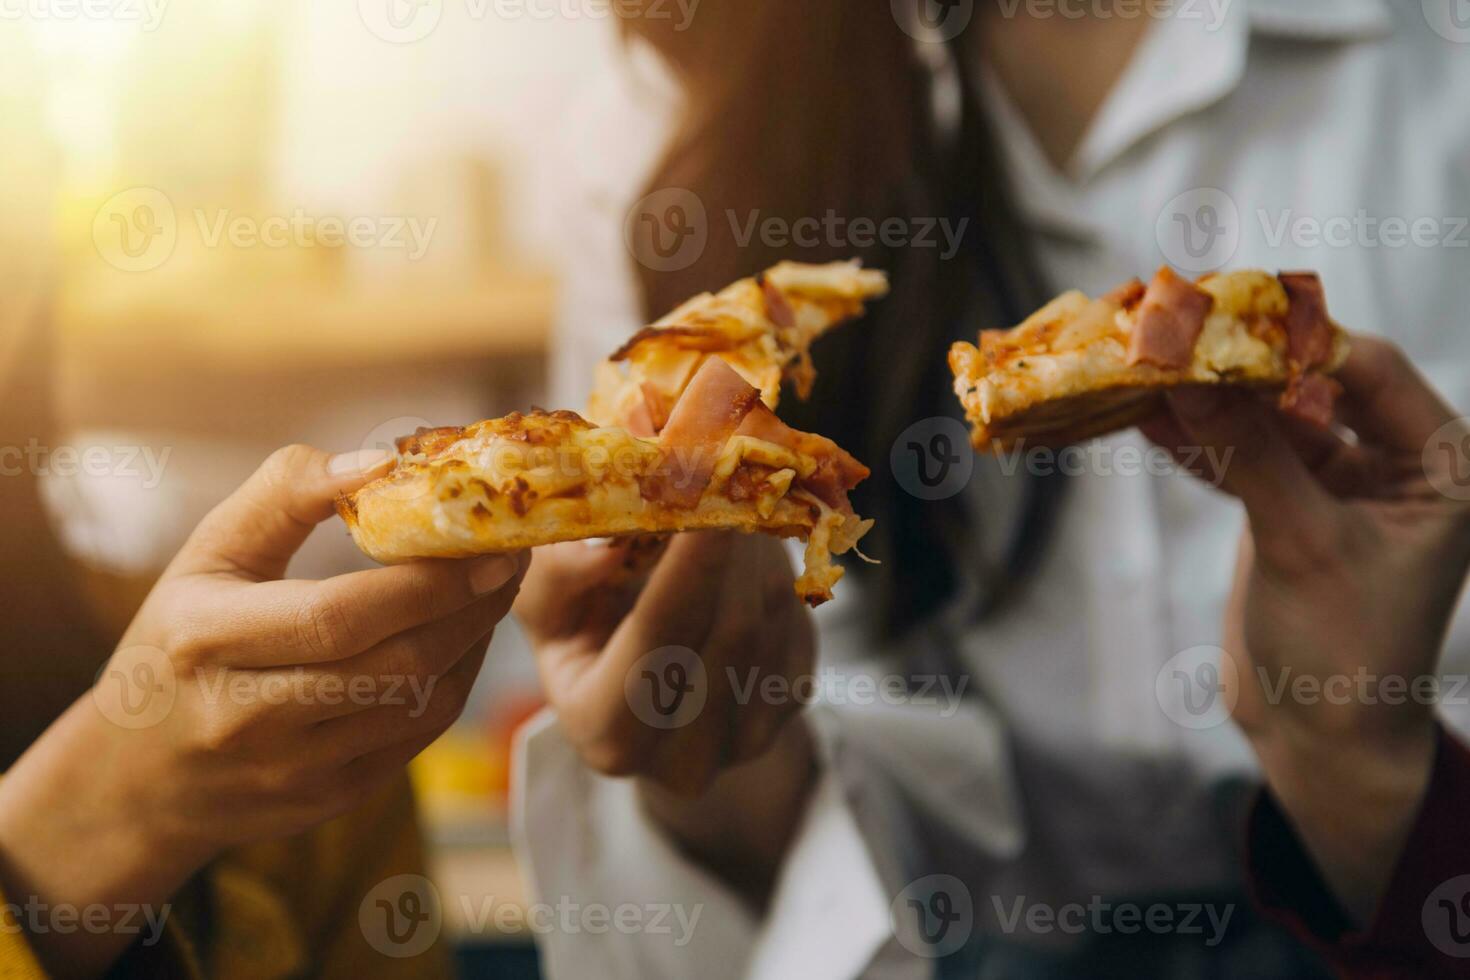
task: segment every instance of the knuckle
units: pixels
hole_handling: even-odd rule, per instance
[[[415,570],[409,582],[407,604],[416,622],[429,622],[438,616],[441,602],[450,595],[461,593],[469,594],[462,574],[446,565],[435,563],[426,565],[421,563]]]
[[[195,727],[195,741],[197,748],[207,755],[235,755],[240,753],[247,743],[249,727],[239,715],[226,712],[214,711],[208,713]]]
[[[1374,337],[1369,339],[1369,346],[1375,357],[1387,366],[1392,368],[1397,372],[1408,368],[1410,361],[1407,354],[1399,344],[1387,339]]]
[[[316,451],[310,447],[300,444],[294,444],[277,449],[264,462],[260,468],[259,475],[266,485],[272,488],[289,487],[299,475],[307,470],[315,459]]]
[[[424,677],[429,674],[427,659],[418,647],[404,642],[392,643],[385,651],[381,667],[381,677],[391,682],[405,682],[412,678]]]
[[[261,796],[274,799],[279,799],[293,797],[312,786],[311,782],[304,778],[304,774],[291,766],[273,762],[257,766],[253,772],[251,781],[255,792]]]
[[[338,660],[352,649],[352,628],[349,618],[340,604],[332,600],[320,600],[302,605],[296,613],[292,630],[298,645],[317,660]]]
[[[215,664],[220,660],[220,646],[215,635],[192,616],[184,615],[169,624],[167,636],[167,650],[180,672],[186,674],[193,670]]]

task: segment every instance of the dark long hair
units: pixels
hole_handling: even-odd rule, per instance
[[[921,419],[959,413],[945,360],[949,342],[983,327],[1016,324],[1047,292],[1006,190],[1005,176],[958,43],[930,52],[944,55],[959,101],[956,126],[941,128],[935,121],[936,72],[883,0],[705,0],[687,26],[654,16],[625,19],[627,32],[652,44],[681,80],[686,101],[676,131],[646,190],[680,188],[697,194],[709,217],[709,243],[692,267],[670,273],[638,268],[648,317],[663,314],[689,296],[756,272],[782,259],[818,262],[851,257],[858,251],[842,242],[775,248],[733,232],[730,220],[744,226],[752,214],[793,222],[800,218],[901,219],[911,230],[919,219],[968,220],[959,254],[947,258],[940,247],[873,247],[858,254],[867,265],[890,271],[894,290],[866,319],[820,340],[815,352],[820,377],[809,403],[786,399],[781,409],[794,423],[828,435],[866,461],[875,473],[854,498],[860,513],[878,520],[863,549],[882,561],[872,572],[884,634],[898,635],[953,594],[958,560],[978,561],[964,546],[975,538],[960,497],[934,503],[919,500],[899,487],[888,464],[891,447],[904,428]],[[986,607],[995,608],[1027,575],[1058,495],[1053,482],[1036,482],[1029,488],[1028,527],[1005,565],[987,571]]]

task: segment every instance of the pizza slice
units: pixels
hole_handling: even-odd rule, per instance
[[[873,524],[856,516],[847,495],[870,471],[828,439],[788,428],[762,400],[761,393],[721,357],[706,358],[682,389],[658,435],[640,435],[622,426],[601,426],[570,411],[520,413],[462,428],[422,430],[398,443],[399,458],[390,474],[338,500],[337,508],[361,550],[384,564],[428,557],[457,558],[524,549],[562,541],[718,529],[758,532],[806,540],[805,568],[795,584],[800,597],[814,605],[827,600],[844,571],[831,558],[852,550]]]
[[[863,314],[866,301],[885,296],[889,286],[883,272],[863,269],[857,261],[817,265],[782,262],[758,276],[742,280],[717,293],[698,296],[638,333],[598,367],[594,390],[588,404],[587,417],[601,425],[623,425],[636,435],[653,436],[662,430],[684,390],[707,359],[718,357],[758,390],[764,404],[777,409],[782,381],[790,381],[799,397],[805,400],[816,377],[808,348],[822,333]]]
[[[956,391],[970,421],[975,448],[1007,450],[1018,445],[1059,447],[1136,424],[1159,410],[1163,391],[1181,385],[1234,385],[1279,390],[1282,410],[1323,426],[1329,424],[1339,387],[1329,376],[1347,359],[1348,336],[1329,316],[1320,278],[1311,272],[1271,274],[1256,269],[1209,275],[1191,283],[1164,267],[1147,286],[1137,279],[1096,300],[1076,290],[1061,295],[1014,329],[981,331],[978,346],[956,342],[949,355]]]

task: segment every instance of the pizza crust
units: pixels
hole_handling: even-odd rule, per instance
[[[521,550],[564,541],[705,530],[759,532],[808,540],[807,567],[797,583],[799,595],[812,604],[827,600],[842,571],[830,557],[850,551],[873,523],[837,511],[793,485],[797,473],[814,471],[818,462],[783,447],[746,437],[730,439],[715,466],[715,476],[694,508],[674,508],[644,498],[639,480],[651,474],[664,458],[657,440],[637,437],[618,427],[598,427],[571,412],[534,412],[480,423],[463,430],[432,430],[402,441],[399,462],[391,474],[337,500],[337,508],[358,547],[385,565],[424,558],[462,558]],[[725,490],[740,468],[754,476],[755,495],[733,500]]]
[[[1110,297],[1091,299],[1077,290],[1061,295],[1012,331],[983,331],[980,346],[957,342],[949,353],[957,393],[971,426],[975,448],[1007,450],[1019,445],[1059,447],[1130,426],[1158,411],[1164,391],[1180,385],[1236,385],[1283,390],[1294,377],[1283,320],[1288,312],[1287,294],[1276,276],[1256,269],[1205,277],[1197,285],[1214,298],[1188,367],[1177,369],[1129,362],[1129,345],[1137,314]],[[1333,323],[1332,351],[1324,372],[1335,371],[1348,356],[1347,334]]]

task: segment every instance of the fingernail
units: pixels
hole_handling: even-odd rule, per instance
[[[368,475],[383,467],[393,459],[393,454],[385,450],[373,449],[340,454],[331,458],[328,464],[329,473],[333,476]]]
[[[473,593],[478,596],[489,594],[503,588],[519,571],[519,558],[513,555],[498,555],[488,558],[476,560],[469,573],[469,582]]]
[[[1220,409],[1222,402],[1222,392],[1217,389],[1200,387],[1183,387],[1170,392],[1170,402],[1178,414],[1186,420],[1203,420],[1213,415]]]

